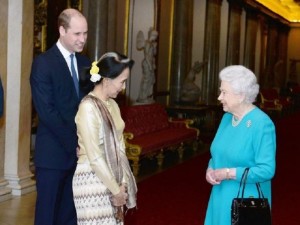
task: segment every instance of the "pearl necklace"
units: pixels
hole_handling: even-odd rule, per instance
[[[244,116],[254,108],[255,107],[251,105],[243,114],[241,118],[237,120],[235,118],[233,114],[232,117],[232,126],[235,127],[239,125],[239,124],[242,120]],[[249,126],[250,127],[251,125],[251,120]],[[248,120],[247,123],[249,122]],[[247,126],[248,128],[248,123]]]
[[[234,117],[234,115],[232,115],[232,126],[234,127],[238,126],[240,122],[243,118],[243,117],[240,119],[236,120]]]

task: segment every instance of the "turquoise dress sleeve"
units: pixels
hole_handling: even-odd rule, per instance
[[[212,186],[212,188],[207,210],[205,221],[205,225],[230,225],[230,212],[232,199],[236,197],[238,192],[239,184],[243,172],[246,167],[250,167],[245,193],[245,197],[254,196],[258,196],[255,183],[260,182],[264,196],[268,198],[271,205],[271,180],[275,174],[276,140],[275,126],[270,118],[262,111],[258,108],[255,108],[243,117],[238,125],[232,126],[232,114],[226,112],[223,117],[211,146],[211,157],[208,166],[214,169],[223,168],[237,168],[236,180],[223,180],[221,184]]]

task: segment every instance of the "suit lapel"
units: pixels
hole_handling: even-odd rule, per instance
[[[70,90],[72,90],[72,94],[79,100],[79,98],[76,92],[73,81],[70,70],[69,69],[68,65],[65,59],[62,54],[58,48],[56,44],[52,47],[53,51],[54,57],[58,58],[59,64],[62,71],[62,73],[61,75],[64,82],[68,83],[68,86],[70,86]]]

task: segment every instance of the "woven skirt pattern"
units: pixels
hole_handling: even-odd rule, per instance
[[[77,219],[78,225],[123,225],[123,222],[117,222],[114,216],[114,208],[111,204],[110,197],[110,192],[104,185],[92,170],[89,164],[78,164],[73,178],[73,191],[74,199],[77,215]]]

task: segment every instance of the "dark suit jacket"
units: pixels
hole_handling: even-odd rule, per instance
[[[79,97],[77,96],[69,68],[63,56],[55,44],[54,46],[44,53],[36,57],[32,65],[30,80],[33,102],[38,115],[39,120],[36,137],[34,159],[35,157],[35,166],[40,167],[54,169],[72,169],[76,164],[76,148],[78,145],[75,120],[75,116],[77,112],[78,106],[84,94],[81,92]],[[79,54],[76,54],[78,69],[79,74],[83,68],[91,66],[89,58]]]
[[[4,93],[1,79],[0,77],[0,117],[2,117],[4,108]]]

